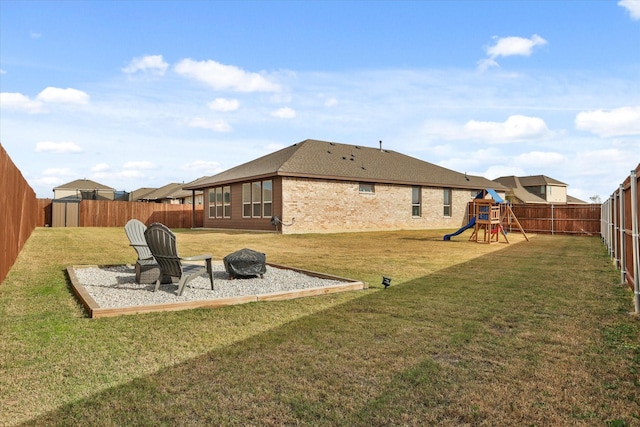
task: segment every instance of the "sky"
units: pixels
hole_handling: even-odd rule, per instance
[[[457,171],[486,177],[544,175],[568,184],[568,194],[586,201],[610,196],[640,162],[640,0],[496,1],[149,1],[28,1],[0,0],[0,142],[39,198],[53,198],[53,187],[84,177],[123,191],[189,181],[215,174],[309,138],[363,146],[382,147]]]

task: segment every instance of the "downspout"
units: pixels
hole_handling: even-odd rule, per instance
[[[640,239],[638,227],[639,227],[638,210],[638,192],[636,171],[632,169],[630,177],[631,203],[632,228],[633,266],[634,275],[635,313],[640,315],[640,277],[639,240]]]

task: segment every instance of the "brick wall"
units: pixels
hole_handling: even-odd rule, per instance
[[[439,188],[422,188],[422,216],[412,218],[412,187],[386,184],[375,184],[375,192],[371,194],[360,193],[358,182],[314,180],[302,178],[285,178],[283,182],[283,198],[282,217],[287,224],[295,218],[294,224],[283,228],[282,232],[288,234],[318,232],[327,232],[381,231],[386,230],[456,228],[467,223],[467,204],[471,199],[471,190],[452,190],[452,217],[443,217],[443,190]]]

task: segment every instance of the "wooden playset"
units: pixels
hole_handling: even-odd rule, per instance
[[[505,243],[509,243],[506,227],[511,230],[514,226],[518,228],[528,242],[528,237],[512,210],[508,202],[505,202],[493,189],[486,189],[479,193],[470,205],[470,213],[471,219],[469,223],[454,233],[450,234],[444,236],[444,240],[450,240],[452,236],[457,235],[473,226],[474,230],[468,241],[475,241],[478,243],[498,243],[503,238]]]
[[[515,225],[520,231],[528,242],[528,237],[511,208],[509,203],[500,198],[494,190],[488,189],[479,194],[473,201],[472,206],[473,211],[472,214],[475,219],[475,228],[469,240],[474,240],[478,243],[496,243],[500,241],[501,235],[508,244],[509,242],[505,226],[512,228]],[[479,238],[482,232],[482,239]],[[486,198],[487,194],[490,198]]]

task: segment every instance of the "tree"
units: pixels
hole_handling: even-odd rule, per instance
[[[594,195],[590,197],[589,197],[592,202],[592,203],[599,204],[601,203],[601,199],[599,195]]]

